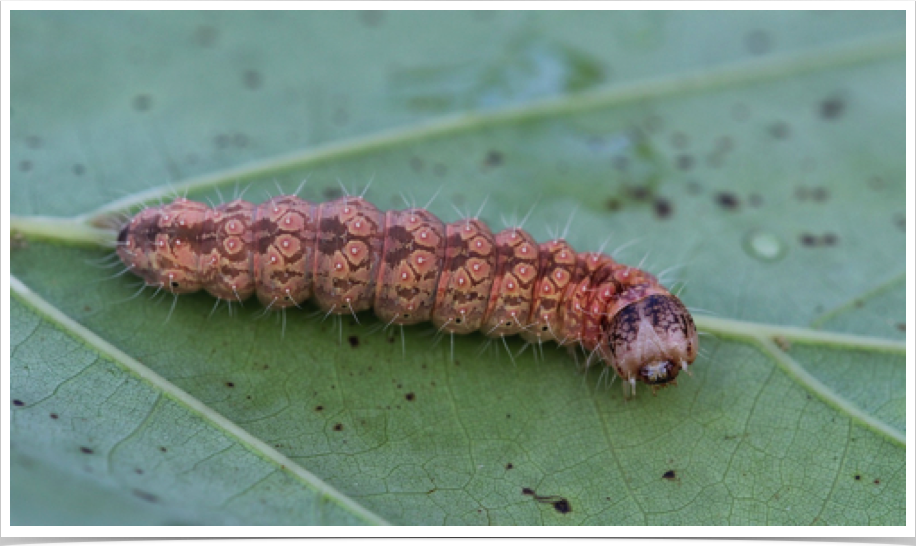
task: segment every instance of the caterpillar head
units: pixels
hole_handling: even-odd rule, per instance
[[[641,381],[653,387],[653,391],[675,381],[677,375],[696,359],[698,347],[698,338],[696,328],[690,313],[677,297],[669,294],[655,294],[644,298],[623,308],[610,320],[606,328],[602,351],[621,377],[635,390],[635,381]]]

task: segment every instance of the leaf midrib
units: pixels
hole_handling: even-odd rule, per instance
[[[59,309],[36,294],[17,278],[10,276],[11,293],[45,319],[57,325],[74,338],[78,339],[122,367],[126,372],[135,374],[162,395],[170,397],[211,424],[273,465],[280,471],[287,472],[320,494],[369,524],[388,525],[387,521],[362,506],[244,429],[215,411],[201,401],[179,388],[138,361],[66,315]]]

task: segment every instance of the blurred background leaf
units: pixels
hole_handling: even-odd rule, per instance
[[[679,387],[626,402],[595,368],[583,375],[563,351],[507,353],[478,335],[444,341],[422,326],[398,331],[371,334],[376,319],[323,321],[300,312],[287,315],[286,331],[250,303],[232,317],[202,294],[166,301],[132,296],[136,281],[93,265],[107,251],[14,235],[10,269],[29,289],[14,290],[11,376],[12,524],[285,524],[322,523],[471,524],[874,524],[903,525],[905,509],[904,227],[904,12],[17,12],[11,17],[11,211],[19,217],[82,215],[159,186],[192,182],[194,198],[219,200],[250,184],[246,198],[257,201],[309,179],[302,196],[321,201],[373,183],[366,196],[382,208],[403,207],[402,196],[422,204],[443,188],[429,209],[450,222],[490,198],[481,216],[496,228],[535,209],[525,227],[542,240],[573,219],[568,238],[578,250],[621,249],[614,256],[664,275],[699,314],[710,315],[702,355]],[[821,330],[840,334],[835,343],[817,335]]]

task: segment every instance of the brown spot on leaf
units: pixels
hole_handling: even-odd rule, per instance
[[[675,480],[676,478],[676,472],[673,470],[668,470],[662,475],[663,479],[670,480]]]
[[[232,382],[226,382],[225,385],[230,388],[232,388],[236,385]]]
[[[514,467],[513,463],[510,462],[509,464],[508,462],[505,468],[507,469],[505,470],[510,470],[514,469]]]
[[[754,55],[760,55],[769,52],[772,46],[772,41],[770,35],[763,30],[757,29],[749,32],[745,37],[744,42],[748,52]]]
[[[338,432],[343,430],[343,425],[342,423],[338,423],[334,425],[333,430]]]
[[[823,100],[819,105],[819,114],[823,119],[830,120],[838,118],[842,115],[845,108],[845,104],[843,100],[837,97],[831,97]]]
[[[134,495],[138,497],[147,502],[154,503],[158,501],[158,497],[154,494],[137,489],[133,489],[132,491]]]
[[[406,400],[411,402],[415,400],[416,397],[414,393],[412,392],[405,394],[405,396]]]
[[[657,197],[654,202],[654,210],[657,218],[661,219],[665,219],[671,216],[673,212],[673,207],[672,203],[668,200],[661,197]]]
[[[716,194],[716,201],[718,205],[724,209],[731,211],[736,211],[740,206],[740,201],[737,196],[729,192],[720,192]]]
[[[147,94],[139,94],[134,97],[132,104],[134,110],[144,112],[142,111],[147,111],[151,108],[152,104],[152,97]]]
[[[259,88],[262,84],[262,78],[261,74],[256,70],[250,69],[245,71],[242,75],[242,79],[244,86],[248,88],[253,90]]]
[[[351,347],[354,348],[358,348],[360,344],[360,341],[358,337],[358,336],[353,335],[355,336],[350,336],[348,337],[348,341]]]
[[[503,162],[504,157],[502,152],[495,150],[490,150],[487,154],[484,160],[484,166],[489,167],[495,167],[501,165]]]

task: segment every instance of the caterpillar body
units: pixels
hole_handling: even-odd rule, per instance
[[[285,194],[258,205],[239,199],[213,207],[183,198],[139,212],[118,230],[117,254],[126,266],[149,285],[179,295],[204,289],[217,298],[242,302],[254,295],[269,308],[297,307],[310,297],[328,314],[354,314],[371,308],[382,321],[403,326],[430,320],[439,330],[459,335],[479,331],[490,338],[519,334],[530,343],[553,341],[566,346],[582,345],[592,362],[596,357],[615,370],[634,394],[637,380],[657,388],[669,384],[696,359],[699,338],[692,318],[685,306],[648,272],[618,263],[601,252],[577,253],[565,240],[557,239],[538,244],[526,231],[514,227],[493,234],[486,224],[473,217],[447,224],[422,208],[383,212],[363,198],[349,196],[318,204]]]

